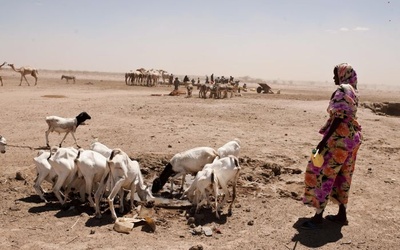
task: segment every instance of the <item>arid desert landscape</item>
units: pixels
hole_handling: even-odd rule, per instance
[[[247,92],[224,99],[199,99],[196,87],[190,99],[186,95],[168,96],[174,86],[126,86],[123,74],[99,72],[71,72],[39,70],[38,84],[34,86],[34,78],[27,76],[30,86],[23,82],[19,87],[20,75],[7,68],[0,71],[4,84],[0,89],[0,134],[7,139],[7,152],[0,155],[0,191],[1,195],[0,214],[0,249],[311,249],[398,249],[400,242],[400,163],[399,117],[374,112],[369,108],[377,104],[399,102],[400,89],[365,85],[359,80],[360,104],[358,115],[365,136],[358,155],[348,206],[349,225],[343,226],[326,220],[318,230],[302,230],[300,225],[314,214],[314,210],[302,204],[304,172],[312,150],[321,139],[318,131],[327,118],[326,107],[335,86],[333,82],[319,83],[268,83],[275,94],[256,93],[257,84],[249,82]],[[148,225],[139,223],[128,235],[113,230],[114,223],[104,202],[102,219],[95,218],[93,208],[73,200],[62,207],[54,196],[48,195],[49,203],[42,202],[33,187],[36,174],[33,159],[41,149],[46,149],[45,132],[47,128],[45,116],[75,117],[84,110],[92,117],[76,130],[75,135],[80,146],[86,150],[95,139],[112,148],[120,148],[139,163],[146,183],[150,185],[174,154],[194,147],[205,146],[216,148],[237,137],[241,142],[240,162],[241,170],[237,187],[237,196],[231,216],[226,214],[227,204],[219,220],[210,209],[203,209],[192,218],[190,206],[151,206],[142,209],[155,221],[156,231],[149,230]],[[55,146],[61,141],[63,134],[50,133],[50,145]],[[330,203],[324,215],[337,213],[337,205]],[[60,78],[64,74],[76,75],[76,83]],[[75,146],[72,136],[68,135],[63,146]],[[129,212],[118,216],[132,217],[135,213]],[[49,191],[52,186],[45,182],[42,186]],[[168,182],[164,187],[162,196],[170,187]],[[184,203],[175,198],[176,204]],[[203,232],[211,229],[211,235]]]

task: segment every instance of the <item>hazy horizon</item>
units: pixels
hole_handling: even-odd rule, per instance
[[[353,65],[358,74],[360,83],[371,84],[397,85],[400,66],[400,52],[398,42],[400,38],[400,1],[357,0],[321,1],[316,0],[246,1],[207,0],[201,1],[158,0],[140,1],[57,1],[45,0],[23,1],[0,1],[3,11],[0,20],[2,27],[0,54],[0,62],[14,63],[16,67],[27,66],[50,70],[114,72],[127,72],[141,67],[166,70],[177,75],[218,75],[291,81],[308,81],[331,82],[333,66],[344,61]]]

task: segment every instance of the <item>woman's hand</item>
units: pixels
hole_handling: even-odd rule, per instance
[[[319,152],[320,153],[322,152],[327,142],[324,137],[317,146],[316,148]]]
[[[323,138],[318,145],[316,149],[320,150],[319,151],[319,153],[323,152],[323,148],[324,149],[326,145],[328,140],[334,132],[339,126],[343,119],[335,117],[331,124],[330,124],[328,132],[325,134]]]

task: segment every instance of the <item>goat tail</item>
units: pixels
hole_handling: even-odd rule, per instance
[[[215,174],[215,170],[213,169],[212,168],[211,177],[211,183],[214,194],[215,200],[215,206],[216,212],[218,215],[218,206],[219,186],[218,176]]]
[[[115,156],[116,155],[121,153],[121,150],[119,149],[113,149],[109,158],[109,161],[111,161]]]
[[[79,149],[76,157],[74,160],[75,164],[79,159],[80,155],[83,150],[81,149]]]
[[[240,169],[239,161],[237,157],[234,157],[234,162],[236,167]]]
[[[77,172],[78,178],[82,178],[83,176],[83,175],[79,167],[77,167],[77,165],[81,152],[83,152],[83,149],[80,148],[78,151],[76,158],[74,160],[74,164],[75,164],[77,168]]]
[[[53,153],[57,152],[58,148],[57,146],[54,146],[50,148],[49,153],[49,157],[46,159],[49,160],[50,159]]]
[[[111,169],[110,165],[113,158],[117,152],[119,150],[112,150],[112,152],[109,158],[109,159],[106,160],[106,164],[107,168],[105,171],[106,171],[105,176],[103,180],[103,184],[105,184],[109,182],[112,182],[111,175]],[[112,184],[111,185],[112,187]]]

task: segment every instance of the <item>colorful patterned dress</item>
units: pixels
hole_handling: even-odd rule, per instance
[[[344,204],[348,204],[348,197],[358,149],[359,149],[362,139],[361,128],[356,119],[356,115],[358,103],[357,93],[353,87],[357,85],[346,83],[341,83],[333,94],[328,107],[329,119],[319,132],[324,135],[328,132],[330,126],[335,117],[343,119],[339,126],[329,139],[321,154],[324,156],[324,163],[320,168],[313,165],[312,161],[308,162],[305,175],[305,194],[303,198],[303,203],[318,209],[324,209],[328,203],[329,197],[334,203]]]

